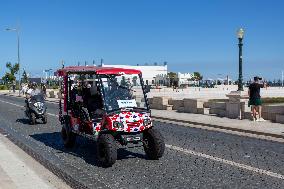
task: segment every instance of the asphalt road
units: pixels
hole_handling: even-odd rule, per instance
[[[159,128],[165,138],[167,148],[163,157],[157,161],[147,159],[142,148],[120,149],[118,153],[118,160],[111,168],[103,168],[98,165],[96,158],[94,142],[78,136],[75,148],[68,150],[64,149],[60,134],[61,127],[56,116],[58,104],[47,103],[48,107],[48,124],[38,124],[33,126],[29,125],[24,113],[24,100],[19,98],[11,97],[0,95],[0,127],[10,134],[17,138],[43,156],[51,163],[59,167],[74,179],[82,183],[89,188],[200,188],[284,188],[284,144],[270,141],[240,136],[219,132],[186,127],[178,125],[158,122],[154,122],[155,127]]]

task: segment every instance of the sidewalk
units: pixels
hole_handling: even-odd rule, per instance
[[[4,135],[0,134],[0,189],[15,189],[19,188],[24,189],[39,189],[37,188],[46,189],[52,189],[59,188],[65,189],[63,188],[69,189],[70,187],[37,162],[33,158],[29,156],[23,151],[6,138]]]
[[[242,120],[235,119],[231,119],[224,117],[219,117],[211,115],[196,114],[186,113],[180,113],[173,110],[158,110],[152,109],[152,117],[158,119],[165,119],[171,121],[187,123],[198,125],[218,128],[249,133],[270,136],[280,138],[284,138],[284,125],[279,123],[273,123],[269,121],[261,122],[254,122],[250,120],[246,119]]]
[[[180,113],[176,111],[172,110],[161,110],[151,109],[153,119],[164,119],[164,120],[180,122],[193,124],[203,126],[225,129],[229,130],[249,133],[254,134],[269,136],[273,137],[282,138],[284,139],[284,125],[279,123],[272,123],[271,121],[259,122],[254,122],[250,120],[246,119],[242,120],[235,119],[231,119],[224,117],[219,117],[211,115],[196,114],[188,113]],[[57,103],[59,99],[51,98],[47,98],[46,101]],[[18,96],[18,94],[9,93],[6,90],[6,94],[12,95],[14,96]],[[0,94],[4,94],[1,91]]]

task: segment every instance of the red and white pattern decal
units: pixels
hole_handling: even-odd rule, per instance
[[[112,126],[112,130],[116,131],[133,132],[138,132],[142,131],[146,128],[148,128],[152,126],[152,122],[148,125],[144,125],[144,120],[149,119],[147,120],[151,121],[149,114],[145,113],[129,112],[122,112],[119,114],[114,115],[110,117],[109,117],[113,126],[113,122],[118,122],[122,124],[123,126],[123,128],[113,128]]]

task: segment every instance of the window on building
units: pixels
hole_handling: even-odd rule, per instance
[[[153,86],[155,83],[153,79],[152,82]]]
[[[146,85],[148,85],[148,80],[146,80]]]

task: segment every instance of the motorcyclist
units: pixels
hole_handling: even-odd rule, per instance
[[[33,83],[29,84],[28,88],[29,88],[26,93],[26,101],[25,99],[26,104],[26,108],[30,107],[29,106],[29,102],[32,96],[37,95],[41,93],[39,89],[37,89],[37,85],[34,81]]]

